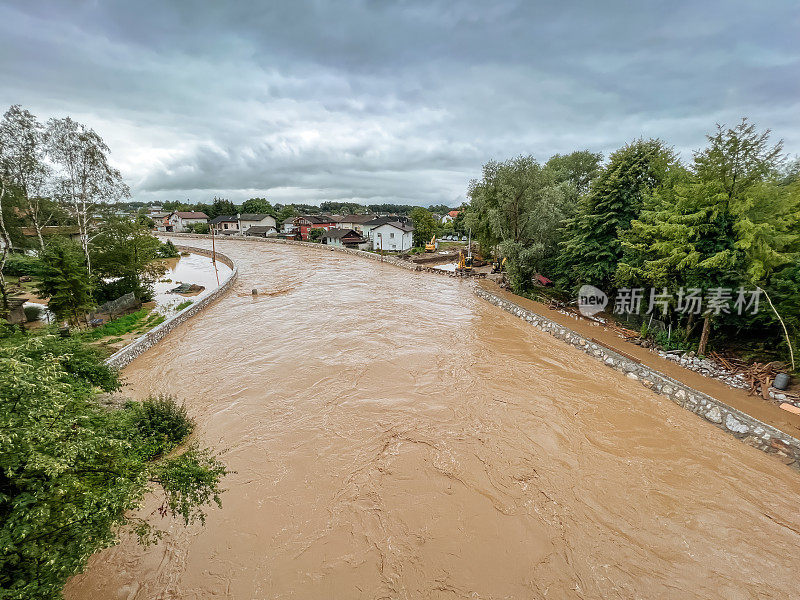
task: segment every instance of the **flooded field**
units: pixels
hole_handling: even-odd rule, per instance
[[[199,293],[190,296],[195,300],[203,297],[219,286],[230,275],[231,268],[219,261],[212,262],[211,258],[200,254],[189,254],[175,259],[170,259],[165,261],[167,269],[161,280],[154,284],[154,299],[157,307],[162,308],[174,305],[186,300],[186,296],[169,292],[181,283],[193,283],[206,288]]]
[[[206,525],[187,528],[157,516],[158,497],[149,499],[144,514],[168,531],[160,544],[143,549],[130,539],[93,557],[86,573],[73,579],[65,592],[70,600],[126,599],[511,598],[788,598],[797,595],[800,476],[775,459],[741,443],[693,415],[471,294],[469,282],[416,273],[346,255],[297,247],[226,240],[217,246],[240,264],[240,280],[229,295],[181,327],[124,370],[131,396],[167,391],[184,399],[198,426],[194,436],[204,444],[226,450],[225,460],[236,473],[227,478],[222,510],[211,510]]]

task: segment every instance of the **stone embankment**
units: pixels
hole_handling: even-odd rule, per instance
[[[474,290],[475,294],[549,334],[574,346],[608,366],[626,374],[628,378],[640,382],[644,387],[669,398],[674,402],[748,444],[768,453],[779,455],[787,463],[800,471],[800,440],[786,434],[778,429],[644,365],[580,335],[566,327],[500,297],[477,285]]]
[[[216,252],[216,259],[233,269],[226,280],[210,293],[174,315],[118,351],[106,360],[106,364],[121,370],[138,356],[156,344],[176,327],[204,309],[227,292],[235,281],[238,275],[238,267],[230,258],[220,252]],[[211,256],[211,250],[180,245],[176,245],[177,251]]]

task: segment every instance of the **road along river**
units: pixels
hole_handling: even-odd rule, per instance
[[[187,527],[151,516],[168,533],[160,544],[143,549],[130,539],[93,557],[86,573],[73,579],[66,589],[67,599],[334,598],[796,598],[800,565],[800,476],[774,458],[745,445],[669,401],[473,295],[467,282],[419,273],[347,255],[284,245],[224,240],[217,247],[240,264],[240,277],[231,293],[182,326],[124,370],[131,396],[167,391],[184,399],[198,425],[195,437],[205,445],[229,449],[224,459],[236,473],[227,478],[222,510],[211,510],[206,525]],[[154,511],[160,499],[151,498],[143,513]]]

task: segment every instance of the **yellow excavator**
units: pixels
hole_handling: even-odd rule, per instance
[[[425,252],[432,252],[436,251],[437,246],[436,239],[436,235],[434,234],[430,242],[425,244]]]
[[[463,276],[468,276],[472,274],[474,259],[471,250],[471,229],[470,232],[466,255],[463,249],[459,253],[459,261],[456,270],[456,274]]]
[[[470,251],[466,256],[462,249],[459,253],[459,258],[458,265],[456,269],[456,273],[462,275],[467,275],[471,274],[474,261]]]
[[[500,273],[504,270],[506,263],[506,257],[502,258],[502,260],[499,256],[492,262],[492,268],[491,273]]]

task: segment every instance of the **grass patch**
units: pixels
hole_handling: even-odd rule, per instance
[[[97,328],[84,332],[83,335],[87,340],[97,340],[111,336],[121,336],[134,331],[140,327],[145,321],[150,310],[144,308],[137,311],[113,320]]]
[[[145,323],[148,329],[156,326],[162,323],[166,320],[166,316],[156,312],[153,312],[150,316]]]
[[[187,300],[183,302],[182,302],[176,306],[176,311],[179,312],[184,309],[193,304],[193,300]]]

